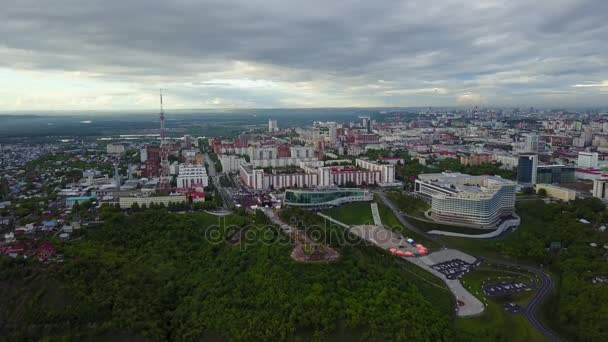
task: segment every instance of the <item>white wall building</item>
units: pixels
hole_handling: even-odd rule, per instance
[[[243,158],[239,156],[235,155],[220,155],[219,158],[222,167],[222,171],[225,172],[238,172],[239,170],[240,165],[245,164],[246,160]]]
[[[203,187],[207,187],[209,183],[208,177],[204,166],[202,165],[182,164],[184,165],[180,165],[179,171],[179,175],[177,177],[177,188],[184,188]]]
[[[379,164],[374,162],[361,159],[356,159],[356,166],[367,170],[376,171],[380,171],[380,179],[379,184],[396,184],[395,177],[395,165],[389,164]]]
[[[598,198],[604,201],[608,200],[608,178],[602,178],[594,180],[593,186],[593,190],[592,192],[594,197]]]
[[[597,168],[598,164],[598,153],[596,152],[588,152],[582,151],[578,153],[577,167],[582,168],[589,169],[593,168]]]
[[[415,184],[415,191],[419,193],[430,197],[432,206],[431,217],[435,221],[479,227],[495,227],[499,225],[502,219],[513,215],[515,211],[515,195],[516,183],[496,176],[474,176],[458,173],[421,174]]]
[[[268,122],[268,132],[270,132],[271,133],[279,130],[277,120],[269,119]]]

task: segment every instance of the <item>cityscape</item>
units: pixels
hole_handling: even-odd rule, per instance
[[[0,18],[0,32],[6,33],[0,74],[6,86],[0,98],[0,341],[608,341],[608,90],[606,3],[594,0],[549,2],[440,0],[431,5],[413,0],[345,3],[248,1],[146,1],[36,4],[28,0],[8,5]]]

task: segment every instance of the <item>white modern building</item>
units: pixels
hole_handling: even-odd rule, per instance
[[[596,152],[588,152],[582,151],[578,153],[577,167],[587,169],[597,168],[598,164],[598,153]]]
[[[516,183],[496,176],[474,176],[458,173],[436,173],[420,175],[415,184],[415,191],[431,199],[431,206],[430,216],[434,221],[484,228],[497,227],[503,219],[514,216],[515,208],[515,201]]]
[[[208,177],[204,166],[202,165],[184,164],[179,166],[179,173],[177,177],[177,187],[180,188],[207,187],[209,183]]]

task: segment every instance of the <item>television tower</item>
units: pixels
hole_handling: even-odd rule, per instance
[[[163,107],[162,90],[160,90],[160,136],[161,140],[160,147],[160,176],[159,187],[162,189],[168,189],[170,185],[169,176],[169,165],[168,156],[169,152],[166,140],[165,121],[164,111]]]

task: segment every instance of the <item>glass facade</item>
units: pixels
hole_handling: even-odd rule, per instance
[[[575,167],[568,167],[561,165],[558,166],[539,166],[537,169],[537,183],[544,183],[549,184],[558,183],[567,183],[575,181]]]
[[[528,183],[535,183],[534,174],[536,172],[535,167],[536,160],[531,157],[520,157],[518,162],[517,177],[517,182]]]

